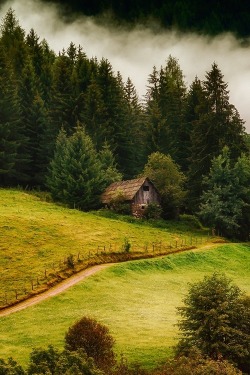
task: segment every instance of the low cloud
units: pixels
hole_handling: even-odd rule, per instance
[[[58,7],[52,4],[48,5],[36,0],[9,0],[0,7],[0,17],[3,18],[9,8],[13,8],[21,26],[28,32],[33,27],[42,41],[44,37],[56,53],[68,47],[71,41],[76,45],[80,44],[88,57],[107,58],[110,62],[114,71],[120,71],[124,80],[130,77],[134,84],[140,97],[145,96],[148,77],[152,72],[154,65],[158,69],[165,64],[170,54],[178,60],[188,86],[193,81],[196,75],[201,79],[204,79],[206,72],[210,70],[213,62],[216,62],[224,75],[224,79],[228,84],[230,95],[230,102],[236,106],[242,118],[246,121],[245,127],[250,134],[250,46],[242,43],[231,34],[223,34],[213,38],[194,34],[182,34],[175,31],[162,31],[156,32],[148,27],[140,25],[129,30],[121,27],[103,26],[97,23],[94,18],[79,16],[71,22],[64,21]]]

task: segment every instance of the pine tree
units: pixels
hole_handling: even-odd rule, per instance
[[[249,224],[250,212],[250,190],[249,186],[250,180],[250,160],[245,156],[238,158],[237,162],[233,162],[230,158],[229,149],[225,147],[221,155],[213,159],[209,175],[204,178],[205,189],[201,198],[200,214],[206,225],[215,228],[216,232],[226,237],[239,238],[249,240],[249,230],[245,227]],[[244,228],[240,225],[245,223]]]
[[[184,153],[183,146],[184,124],[184,120],[183,116],[186,91],[183,74],[177,60],[171,56],[168,57],[165,68],[162,67],[158,73],[155,67],[149,79],[150,84],[146,98],[147,98],[147,110],[149,126],[149,140],[152,135],[152,140],[151,144],[155,146],[155,150],[166,154],[170,154],[173,159],[179,164],[183,164]]]
[[[189,176],[189,186],[192,193],[192,199],[190,206],[193,210],[197,210],[199,203],[200,196],[202,192],[202,178],[207,175],[211,166],[212,159],[220,154],[224,146],[228,146],[231,152],[231,156],[235,161],[239,155],[247,150],[245,142],[245,131],[243,122],[240,118],[238,113],[234,106],[229,103],[229,93],[227,88],[227,84],[223,81],[223,76],[217,65],[214,63],[210,72],[208,72],[202,86],[203,90],[199,94],[198,104],[194,108],[196,118],[193,122],[193,126],[191,136],[190,160],[188,176]]]
[[[105,182],[102,170],[102,166],[97,153],[90,138],[79,124],[74,133],[69,137],[66,136],[65,131],[60,131],[56,144],[55,155],[50,166],[50,174],[47,181],[47,184],[52,194],[53,198],[67,204],[71,207],[87,210],[97,208],[100,204],[100,195],[105,187]]]
[[[19,183],[19,173],[17,169],[17,164],[25,160],[19,149],[27,142],[27,138],[23,133],[20,124],[20,111],[14,76],[8,60],[4,52],[0,41],[0,121],[0,177],[1,185],[5,186]]]
[[[112,183],[115,182],[122,180],[122,174],[118,171],[116,163],[113,155],[108,144],[105,142],[103,146],[98,155],[100,161],[102,165],[102,170],[103,176],[105,183],[105,187],[106,187]]]

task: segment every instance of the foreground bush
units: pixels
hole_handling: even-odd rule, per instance
[[[109,333],[109,331],[107,327],[99,323],[94,319],[88,317],[84,317],[71,326],[66,334],[65,339],[65,346],[67,350],[72,351],[76,351],[80,349],[84,350],[88,357],[93,358],[95,364],[98,368],[107,370],[112,368],[115,363],[115,355],[113,350],[114,342],[115,342],[113,338]]]
[[[167,361],[165,365],[159,370],[155,371],[153,375],[239,375],[243,373],[235,367],[227,361],[223,360],[213,360],[210,358],[204,358],[200,353],[193,351],[188,357],[184,356],[171,360]]]

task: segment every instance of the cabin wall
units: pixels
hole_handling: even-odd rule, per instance
[[[134,205],[147,205],[150,203],[160,204],[160,200],[158,192],[157,192],[152,183],[146,180],[136,194],[133,201]]]

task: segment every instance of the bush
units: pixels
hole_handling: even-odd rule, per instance
[[[151,203],[146,207],[144,217],[147,219],[159,219],[161,216],[162,212],[162,208],[158,205],[154,203]]]
[[[131,247],[131,243],[129,242],[128,238],[125,237],[124,240],[122,247],[122,250],[127,253],[129,253]]]
[[[113,367],[115,363],[115,357],[113,349],[114,343],[114,339],[109,333],[109,331],[107,327],[99,323],[94,319],[88,317],[84,317],[71,326],[65,336],[65,346],[66,350],[72,351],[76,351],[79,349],[83,349],[86,353],[88,357],[92,357],[96,366],[102,370],[106,370]]]
[[[197,217],[193,215],[183,214],[179,217],[181,221],[187,223],[190,229],[203,229],[203,227],[201,223]]]
[[[165,365],[152,374],[157,375],[239,375],[243,373],[237,369],[231,364],[227,361],[221,359],[219,360],[214,360],[210,358],[204,357],[197,351],[193,347],[193,351],[187,356],[181,356],[174,359],[168,360]]]

